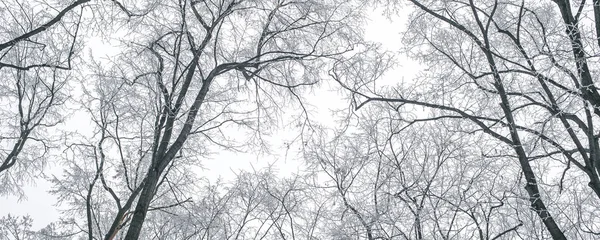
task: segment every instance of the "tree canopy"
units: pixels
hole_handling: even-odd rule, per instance
[[[600,93],[595,86],[600,48],[600,1],[458,0],[359,1],[349,0],[242,0],[36,1],[0,0],[0,75],[3,79],[0,89],[0,196],[28,197],[23,187],[42,180],[49,181],[61,218],[41,229],[32,229],[33,217],[9,215],[0,218],[0,239],[486,239],[595,239],[600,233],[598,214],[600,203],[600,132],[594,127],[600,120]],[[233,170],[230,178],[209,179],[204,163],[227,153],[256,155],[262,167]],[[384,14],[394,27],[400,47],[392,50],[366,35],[367,23],[373,14]],[[295,172],[282,174],[281,165],[298,167]],[[418,62],[420,69],[406,68],[404,61]],[[410,71],[410,80],[399,76]]]

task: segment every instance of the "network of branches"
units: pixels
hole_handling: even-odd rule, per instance
[[[374,0],[110,0],[0,0],[0,197],[28,199],[26,188],[42,181],[53,187],[35,190],[49,192],[60,217],[40,229],[33,216],[9,214],[0,217],[0,239],[365,239],[369,240],[422,239],[597,239],[600,235],[600,130],[600,93],[595,85],[600,74],[600,0],[487,0]],[[396,33],[396,49],[369,35],[374,27],[370,18],[381,14],[389,24],[383,31]],[[220,173],[214,163],[238,165]]]

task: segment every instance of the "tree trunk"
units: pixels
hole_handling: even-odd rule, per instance
[[[146,216],[149,208],[150,203],[154,195],[160,175],[157,171],[159,171],[155,168],[152,168],[149,172],[147,177],[147,181],[142,191],[133,214],[129,229],[126,235],[125,239],[131,240],[138,239]]]

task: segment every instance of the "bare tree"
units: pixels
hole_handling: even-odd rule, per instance
[[[353,120],[351,125],[338,133],[325,131],[312,138],[306,150],[306,158],[313,166],[316,177],[314,191],[322,191],[321,196],[329,196],[332,211],[327,214],[329,218],[321,219],[323,225],[330,226],[325,238],[342,238],[379,239],[496,239],[512,236],[535,236],[535,228],[522,227],[535,222],[519,214],[520,195],[516,189],[518,178],[515,173],[518,169],[503,164],[501,158],[490,160],[472,152],[483,152],[494,144],[485,134],[472,135],[454,131],[450,123],[424,123],[410,121],[387,109],[386,104],[368,106]],[[506,179],[502,176],[515,176]]]
[[[48,240],[71,239],[77,232],[74,233],[64,229],[72,225],[68,222],[62,222],[52,223],[45,227],[39,230],[31,230],[34,219],[29,216],[23,216],[17,217],[9,215],[5,216],[0,219],[0,237],[3,239],[28,240]]]
[[[80,100],[95,126],[94,135],[72,143],[64,154],[67,167],[64,177],[55,177],[55,193],[61,196],[61,201],[75,205],[70,214],[75,217],[85,213],[86,219],[80,226],[91,240],[101,235],[106,239],[118,238],[133,239],[152,236],[155,229],[141,230],[148,216],[157,219],[167,209],[193,205],[194,195],[199,189],[197,172],[201,163],[210,153],[222,150],[244,151],[268,146],[265,138],[276,126],[284,112],[294,111],[304,119],[309,115],[303,103],[302,89],[315,85],[326,75],[324,66],[363,42],[360,32],[361,9],[354,2],[322,1],[200,1],[174,1],[148,2],[144,11],[124,2],[115,5],[125,13],[143,12],[145,14],[123,14],[127,20],[124,37],[118,40],[123,43],[123,53],[105,62],[93,61],[94,74],[83,80],[85,97]],[[269,217],[281,219],[274,222],[291,221],[290,213]],[[275,192],[266,191],[283,204],[289,200]],[[282,229],[290,224],[284,223],[272,227],[281,231],[280,235],[290,235]],[[162,226],[155,219],[152,226]]]
[[[82,233],[86,239],[398,239],[567,239],[591,239],[599,233],[596,214],[600,201],[600,148],[595,126],[600,116],[600,95],[594,85],[599,48],[600,8],[597,1],[576,3],[560,0],[542,2],[520,1],[380,1],[412,11],[403,38],[404,52],[427,67],[416,79],[396,85],[381,81],[395,59],[361,38],[365,4],[360,1],[219,0],[111,1],[107,4],[86,0],[63,3],[4,1],[0,9],[5,22],[0,40],[0,75],[12,81],[2,81],[0,194],[19,192],[20,185],[43,166],[49,150],[58,143],[49,129],[64,121],[63,107],[71,89],[81,89],[82,95],[76,99],[94,127],[90,135],[71,134],[62,153],[63,176],[53,176],[54,190],[64,210],[64,219],[40,231],[30,230],[31,219],[4,218],[0,236],[28,239],[68,238]],[[309,170],[279,179],[273,169],[238,173],[234,180],[211,182],[202,177],[202,161],[221,151],[270,153],[269,136],[292,121],[304,132],[287,148],[298,145]],[[352,110],[346,113],[341,129],[322,128],[312,118],[304,93],[330,77],[349,93]],[[83,47],[81,37],[83,29],[120,44],[117,54],[106,59],[90,58],[85,65],[76,57]],[[76,73],[82,88],[76,88],[70,70],[81,67]]]
[[[162,217],[150,218],[145,222],[150,230],[147,235],[148,238],[167,239],[312,239],[311,235],[316,226],[309,224],[316,218],[321,219],[308,209],[313,205],[310,197],[314,192],[302,181],[303,176],[297,175],[281,178],[272,167],[258,170],[237,172],[235,178],[230,182],[207,183],[195,197],[196,201],[181,206],[164,209],[155,213]]]
[[[417,121],[455,120],[464,124],[462,132],[483,132],[511,148],[512,153],[503,151],[487,156],[491,158],[503,156],[517,160],[522,172],[530,205],[553,239],[566,239],[566,234],[577,238],[598,232],[579,220],[574,224],[582,226],[575,228],[565,227],[574,223],[571,219],[582,219],[574,214],[577,205],[597,206],[600,197],[598,171],[598,140],[594,124],[598,122],[597,92],[593,79],[598,47],[596,27],[584,26],[599,26],[598,9],[596,2],[544,1],[539,2],[521,1],[414,1],[401,5],[410,6],[413,10],[404,39],[406,53],[426,64],[426,70],[414,81],[391,89],[373,88],[374,84],[355,85],[356,79],[372,83],[372,78],[343,76],[347,67],[342,65],[331,73],[355,98],[355,107],[360,108],[369,102],[386,102],[400,113],[411,106],[420,106],[430,109],[431,117],[421,118]],[[581,191],[596,196],[575,204],[569,199]],[[566,207],[574,211],[560,211]]]
[[[80,27],[83,8],[90,0],[81,0],[64,3],[38,2],[28,2],[7,0],[0,2],[0,9],[2,21],[0,41],[0,75],[2,79],[0,97],[2,104],[0,108],[1,121],[0,144],[0,195],[20,193],[21,185],[43,169],[50,148],[54,146],[52,134],[46,131],[60,123],[63,119],[60,108],[68,97],[67,82],[77,54],[80,49]]]

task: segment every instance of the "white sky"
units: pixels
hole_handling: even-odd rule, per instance
[[[39,178],[34,184],[24,187],[25,199],[20,199],[14,196],[6,197],[0,197],[0,217],[10,214],[18,216],[29,215],[34,219],[33,226],[34,230],[42,228],[51,222],[58,220],[59,214],[55,205],[57,199],[47,192],[51,187],[51,183]],[[251,169],[252,165],[256,170],[275,162],[280,174],[284,174],[297,171],[298,165],[294,163],[293,157],[289,156],[286,160],[283,144],[274,144],[274,147],[283,147],[276,156],[258,157],[254,154],[239,154],[227,152],[216,155],[204,162],[204,167],[210,170],[204,173],[210,175],[209,179],[215,179],[220,176],[226,179],[233,176],[232,172],[241,169]],[[404,19],[396,18],[392,21],[384,16],[380,10],[370,15],[371,20],[366,28],[366,36],[368,40],[382,43],[385,48],[392,51],[398,50],[400,46],[400,31],[404,25]],[[345,102],[341,101],[339,95],[327,89],[325,84],[324,88],[316,90],[306,98],[314,104],[318,104],[318,116],[330,116],[330,110],[344,107]],[[388,75],[392,81],[397,81],[403,78],[408,79],[412,78],[419,65],[411,62],[404,58],[400,58],[398,67]],[[81,122],[81,117],[74,118],[66,124],[79,129],[84,129],[88,126],[85,120]],[[109,54],[114,51],[119,51],[112,48],[105,48],[93,47],[94,52],[101,52],[105,54]],[[61,174],[60,166],[48,166],[52,168],[47,170],[59,175]],[[101,46],[100,40],[93,40],[87,44]],[[324,117],[324,119],[315,119],[320,121],[333,118]]]

